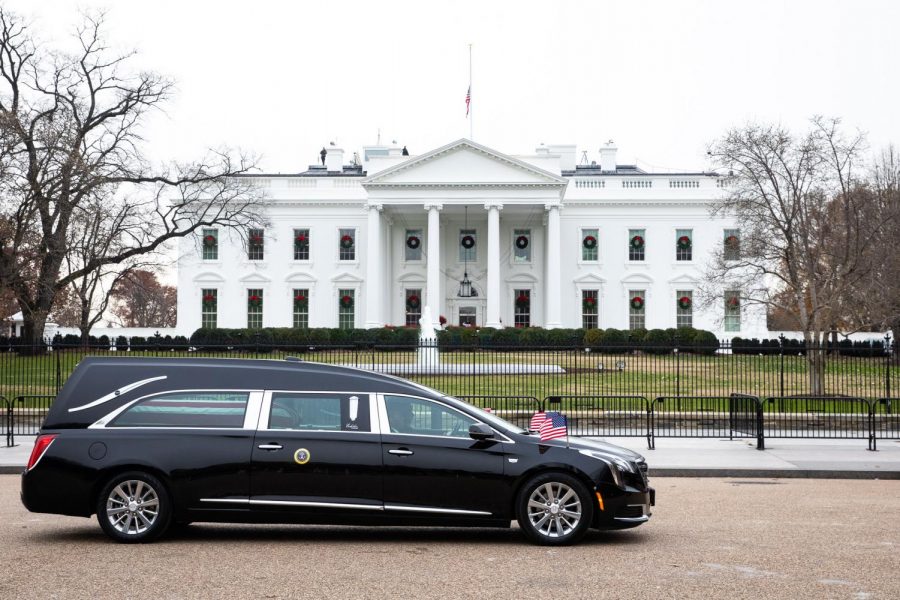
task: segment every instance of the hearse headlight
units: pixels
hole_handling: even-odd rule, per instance
[[[583,455],[603,461],[610,467],[610,471],[616,485],[621,488],[625,487],[624,479],[622,475],[623,472],[634,473],[638,473],[634,464],[627,460],[599,452],[585,449],[578,451]]]

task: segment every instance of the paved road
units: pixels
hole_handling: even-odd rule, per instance
[[[516,530],[378,529],[286,526],[196,525],[184,533],[144,547],[108,543],[93,520],[27,513],[18,501],[18,476],[0,475],[0,598],[539,598],[767,598],[900,598],[900,481],[655,478],[659,502],[651,523],[629,532],[592,533],[581,546],[551,549],[527,545]]]

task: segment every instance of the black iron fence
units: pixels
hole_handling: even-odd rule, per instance
[[[900,383],[900,354],[895,343],[841,352],[839,347],[813,348],[795,344],[753,347],[722,342],[713,348],[671,345],[652,346],[627,344],[592,347],[523,347],[442,344],[440,348],[365,343],[309,346],[275,346],[264,344],[201,346],[152,339],[143,345],[91,347],[57,345],[41,348],[6,345],[0,348],[0,406],[7,414],[1,425],[7,436],[33,434],[38,429],[47,407],[79,361],[86,356],[220,357],[281,359],[297,355],[301,360],[345,365],[399,375],[494,411],[518,425],[526,426],[537,406],[568,414],[572,433],[576,435],[645,437],[652,449],[655,437],[757,437],[757,447],[764,447],[764,437],[811,437],[867,439],[873,448],[876,440],[900,438],[900,419],[895,411]],[[815,354],[824,364],[819,378],[810,377],[810,358]]]

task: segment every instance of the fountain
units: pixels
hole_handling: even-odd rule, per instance
[[[418,346],[416,352],[416,363],[419,368],[430,366],[440,369],[440,359],[437,341],[437,337],[429,306],[424,306],[420,320],[419,318],[420,332]]]

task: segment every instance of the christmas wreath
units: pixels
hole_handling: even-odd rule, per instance
[[[591,235],[589,235],[584,237],[583,242],[583,246],[588,249],[594,249],[597,245],[597,238]]]
[[[302,248],[307,246],[309,241],[307,235],[301,233],[296,236],[294,240],[295,246]]]
[[[406,297],[406,304],[409,309],[414,310],[420,307],[421,301],[418,295],[412,294]]]
[[[308,303],[308,299],[305,295],[301,294],[297,294],[294,298],[294,303],[295,307],[301,308],[306,307]]]
[[[210,308],[216,305],[216,296],[212,294],[205,294],[202,299],[203,305]]]
[[[692,299],[688,296],[683,296],[678,299],[678,305],[680,309],[686,310],[692,307]]]
[[[644,239],[641,235],[636,235],[631,238],[630,243],[631,248],[636,249],[642,249],[644,246]]]
[[[677,245],[678,249],[685,250],[690,249],[692,245],[691,237],[684,235],[679,237],[677,241]]]
[[[461,238],[461,243],[462,247],[466,249],[472,249],[475,245],[475,238],[471,235],[466,235]]]
[[[515,301],[516,305],[523,308],[528,306],[530,302],[529,296],[523,293],[522,293],[517,296]]]
[[[727,304],[730,308],[736,308],[740,306],[740,300],[738,296],[733,296],[728,299]]]
[[[515,243],[516,247],[520,249],[525,249],[529,246],[529,241],[528,236],[524,235],[520,235],[516,238]]]
[[[736,247],[738,245],[739,241],[738,237],[734,235],[730,235],[725,238],[725,242],[728,246],[732,247]]]
[[[592,311],[596,308],[597,304],[597,300],[592,297],[585,297],[583,300],[583,309],[586,311]]]
[[[354,240],[352,236],[345,234],[340,239],[340,246],[344,249],[348,249],[352,248],[354,244]]]
[[[421,244],[421,241],[419,237],[414,235],[410,235],[406,241],[406,246],[409,248],[414,250],[419,248]]]
[[[262,303],[262,298],[255,294],[249,296],[248,301],[248,306],[252,308],[256,308],[261,307]]]
[[[340,305],[345,308],[349,308],[353,306],[354,301],[352,296],[348,295],[343,295],[340,299]]]
[[[639,310],[643,309],[644,305],[644,299],[639,296],[635,296],[630,300],[630,304],[631,308],[635,310]]]
[[[209,247],[213,247],[216,245],[217,241],[216,237],[213,235],[209,234],[209,235],[204,236],[203,241],[204,246]]]
[[[250,236],[250,244],[254,246],[261,246],[263,243],[263,236],[258,234],[254,234]]]

